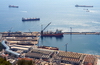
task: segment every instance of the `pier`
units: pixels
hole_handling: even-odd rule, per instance
[[[100,62],[98,61],[100,57],[99,55],[97,56],[98,55],[93,55],[89,54],[79,53],[67,51],[62,51],[55,47],[54,48],[52,47],[46,46],[48,47],[44,46],[40,46],[42,47],[37,46],[39,39],[40,33],[38,32],[9,32],[11,33],[7,32],[1,32],[1,41],[4,40],[5,40],[5,41],[4,45],[8,48],[9,46],[9,49],[6,49],[5,52],[7,54],[9,54],[8,57],[15,57],[17,59],[21,58],[19,59],[21,59],[29,57],[29,58],[34,59],[35,63],[39,65],[41,64],[48,65],[52,64],[53,65],[64,65],[68,64],[73,65],[98,65],[96,64]],[[81,35],[83,34],[88,35],[92,34],[94,35],[98,34],[99,36],[100,32],[64,32],[64,34],[73,35],[78,35],[76,34]],[[2,54],[1,55],[2,57]]]

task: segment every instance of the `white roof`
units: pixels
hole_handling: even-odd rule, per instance
[[[29,46],[21,45],[13,44],[15,45],[8,45],[11,46],[15,47],[13,46],[18,47],[27,47],[28,48],[33,46]]]
[[[19,49],[24,50],[28,50],[30,48],[26,48],[16,47],[12,47],[10,48]]]

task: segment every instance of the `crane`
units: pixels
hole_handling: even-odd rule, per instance
[[[10,33],[12,29],[12,26],[8,31],[8,36],[10,36]]]
[[[43,32],[51,23],[52,22],[48,23],[48,24],[43,30],[41,25],[41,43],[43,46],[43,39],[42,34],[43,36]]]
[[[41,29],[41,34],[43,34],[43,31],[52,23],[50,22],[42,31]]]

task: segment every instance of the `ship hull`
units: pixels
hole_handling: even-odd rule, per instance
[[[63,33],[58,33],[60,34],[41,34],[42,37],[63,37]]]
[[[22,18],[22,21],[36,21],[40,20],[40,18]]]
[[[9,4],[10,9],[11,7],[14,8],[18,8],[18,6],[10,5]]]
[[[75,5],[75,7],[93,7],[93,6],[81,5]]]

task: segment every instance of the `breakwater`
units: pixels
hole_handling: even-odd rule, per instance
[[[100,32],[64,32],[64,34],[76,34],[80,35],[84,34],[85,35],[100,35]]]

